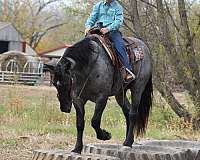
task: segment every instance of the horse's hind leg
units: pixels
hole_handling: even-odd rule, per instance
[[[139,87],[133,87],[135,88],[131,88],[131,98],[132,104],[129,111],[129,123],[130,121],[129,126],[128,132],[125,142],[122,144],[125,146],[132,147],[132,145],[134,141],[134,130],[136,126],[135,127],[136,123],[138,114],[138,108],[140,104],[141,96],[142,98],[142,93],[144,89]],[[138,84],[136,85],[135,83],[135,86],[138,86]]]
[[[129,110],[131,105],[126,95],[126,91],[125,90],[123,94],[123,91],[120,91],[122,92],[118,92],[120,93],[116,95],[115,98],[117,102],[121,108],[125,117],[126,121],[127,130],[126,131],[126,137],[127,137],[129,126]]]
[[[104,110],[107,103],[107,101],[108,97],[102,97],[98,99],[96,103],[94,114],[91,122],[93,128],[95,129],[96,133],[98,139],[103,140],[107,140],[111,139],[111,134],[105,130],[100,128],[102,114]]]

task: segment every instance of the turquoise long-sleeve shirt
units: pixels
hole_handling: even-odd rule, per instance
[[[121,5],[115,0],[113,0],[111,3],[105,2],[102,1],[96,4],[93,8],[92,12],[86,22],[85,26],[86,28],[90,28],[94,26],[95,24],[99,22],[103,22],[103,26],[107,28],[108,28],[109,31],[118,30],[121,26],[123,23],[123,9]]]

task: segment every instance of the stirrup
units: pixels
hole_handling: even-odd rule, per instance
[[[135,80],[136,77],[135,76],[127,67],[126,69],[127,73],[128,73],[125,79],[125,83],[129,83],[134,80]]]

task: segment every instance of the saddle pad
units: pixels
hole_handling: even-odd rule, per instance
[[[125,43],[127,51],[127,52],[129,56],[130,61],[135,62],[136,62],[143,59],[144,57],[144,52],[143,48],[138,45],[136,40],[134,38],[130,37],[124,37],[123,39]]]

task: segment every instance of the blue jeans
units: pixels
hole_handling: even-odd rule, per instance
[[[124,42],[122,38],[121,32],[117,30],[113,30],[115,31],[111,31],[110,34],[111,39],[114,44],[114,46],[118,55],[124,66],[130,70],[131,72],[132,70],[132,68],[129,62],[128,53],[127,55],[126,48]]]

